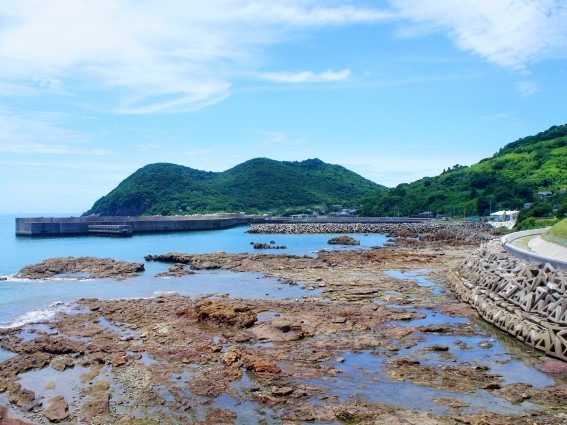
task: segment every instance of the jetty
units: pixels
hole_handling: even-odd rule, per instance
[[[15,218],[16,236],[62,236],[85,235],[122,235],[127,236],[140,233],[174,232],[208,230],[218,230],[243,225],[248,225],[256,223],[290,224],[357,223],[415,223],[431,220],[412,217],[329,217],[325,216],[293,218],[285,217],[276,217],[261,215],[233,214],[210,214],[212,215],[170,216],[106,216],[56,217]]]
[[[238,214],[221,214],[217,215],[181,216],[147,216],[125,217],[118,216],[112,217],[87,216],[83,217],[53,217],[15,218],[16,236],[62,236],[85,235],[117,235],[128,236],[139,233],[173,232],[223,229],[241,225],[246,225],[263,218],[262,216]]]

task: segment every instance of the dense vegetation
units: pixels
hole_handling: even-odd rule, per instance
[[[565,209],[567,180],[566,166],[567,162],[567,125],[553,127],[534,136],[525,137],[507,145],[490,158],[485,159],[469,167],[457,165],[450,167],[437,177],[426,177],[409,184],[401,184],[387,191],[378,192],[364,199],[361,214],[374,216],[412,215],[427,211],[448,216],[483,216],[498,210],[522,209],[525,203],[532,203],[538,214],[553,215],[553,209]],[[541,197],[538,192],[551,192]]]
[[[289,208],[310,207],[321,205],[345,204],[350,205],[353,201],[371,193],[387,190],[382,186],[378,185],[341,166],[328,164],[318,159],[312,159],[300,162],[284,162],[261,158],[256,158],[240,164],[229,170],[219,173],[202,171],[179,165],[165,163],[151,164],[140,169],[123,181],[107,195],[98,200],[86,214],[111,215],[164,215],[215,212],[265,212],[278,209],[282,211]]]
[[[138,170],[107,195],[98,200],[86,214],[113,215],[162,215],[216,212],[305,212],[307,208],[337,204],[347,206],[360,205],[359,214],[370,216],[400,216],[415,215],[426,211],[451,217],[484,216],[499,210],[519,209],[518,229],[532,228],[545,220],[567,216],[567,172],[567,125],[553,127],[534,136],[525,137],[507,145],[491,157],[471,166],[453,165],[435,177],[425,177],[412,183],[399,185],[391,190],[376,184],[340,166],[327,164],[315,158],[300,162],[283,162],[262,158],[252,159],[224,172],[207,172],[173,164],[150,164]],[[532,204],[529,209],[524,208],[525,204]]]

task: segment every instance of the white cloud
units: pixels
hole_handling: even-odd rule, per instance
[[[391,0],[391,3],[398,13],[400,18],[409,19],[414,25],[404,31],[405,35],[418,36],[439,31],[448,33],[460,49],[473,52],[502,67],[519,70],[523,69],[529,63],[552,57],[567,57],[567,4],[562,0],[462,0],[458,2],[431,0]]]
[[[312,27],[331,26],[378,22],[391,18],[391,14],[376,9],[348,6],[321,6],[312,0],[283,0],[276,2],[265,0],[171,0],[164,3],[145,0],[124,0],[119,2],[111,0],[60,0],[53,2],[31,0],[24,2],[3,2],[0,7],[0,84],[32,86],[38,91],[71,92],[74,82],[97,89],[107,89],[111,96],[119,96],[112,107],[116,112],[137,114],[196,110],[221,101],[230,95],[231,82],[245,70],[246,74],[257,64],[263,48],[287,39],[290,33]],[[333,81],[345,77],[345,70],[338,73],[328,71],[322,74],[306,73],[294,77],[307,81]],[[293,74],[279,74],[279,79],[294,78]]]
[[[537,93],[538,91],[538,87],[536,83],[532,81],[520,81],[516,83],[516,88],[519,92],[521,96],[525,97],[529,97]]]
[[[258,74],[258,78],[273,82],[282,83],[318,83],[346,81],[350,75],[350,69],[346,69],[341,71],[336,71],[328,70],[319,74],[308,71],[304,71],[292,73],[284,72],[260,73]]]
[[[185,154],[184,155],[192,157],[200,157],[205,155],[209,155],[215,152],[211,149],[198,149],[196,150],[191,150],[183,152]]]
[[[60,116],[56,114],[44,113],[28,113],[23,115],[0,109],[0,152],[16,154],[48,154],[59,155],[63,154],[88,155],[107,155],[112,153],[108,150],[97,148],[93,149],[88,147],[88,141],[80,135],[59,125]]]
[[[303,144],[303,140],[299,139],[290,139],[286,133],[279,131],[274,131],[258,130],[257,132],[262,138],[260,145],[263,146],[273,147],[274,146],[298,146]]]

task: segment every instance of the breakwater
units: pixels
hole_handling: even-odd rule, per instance
[[[416,223],[374,223],[364,222],[306,223],[302,222],[286,223],[253,223],[247,233],[260,234],[307,234],[330,233],[376,233],[385,234],[390,237],[422,239],[427,241],[438,240],[448,241],[457,240],[474,244],[484,242],[493,238],[491,233],[492,227],[485,223],[471,222],[453,223],[428,221]]]
[[[236,214],[226,214],[222,215],[184,216],[150,216],[128,217],[97,217],[93,216],[83,217],[67,217],[57,218],[47,217],[25,218],[15,218],[16,236],[56,236],[77,235],[98,234],[91,229],[108,229],[112,226],[122,226],[121,229],[127,229],[129,233],[171,232],[177,231],[213,230],[249,224],[255,220],[264,219],[260,216]]]
[[[449,273],[449,281],[455,293],[461,300],[470,304],[478,311],[482,318],[527,344],[552,356],[567,361],[567,272],[555,269],[548,263],[528,262],[507,253],[500,240],[493,240],[483,245],[465,261],[461,268]]]

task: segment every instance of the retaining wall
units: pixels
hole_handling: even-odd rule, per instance
[[[560,259],[548,258],[535,252],[521,248],[521,247],[514,245],[515,240],[531,236],[538,236],[544,234],[550,227],[545,228],[529,230],[511,233],[502,237],[501,241],[506,251],[515,256],[530,262],[547,262],[556,269],[567,270],[567,262]]]
[[[495,240],[485,244],[466,260],[462,267],[449,274],[449,281],[455,293],[462,301],[470,303],[479,313],[482,318],[527,344],[552,356],[567,361],[567,272],[555,269],[550,263],[529,262],[507,253],[501,241]]]

